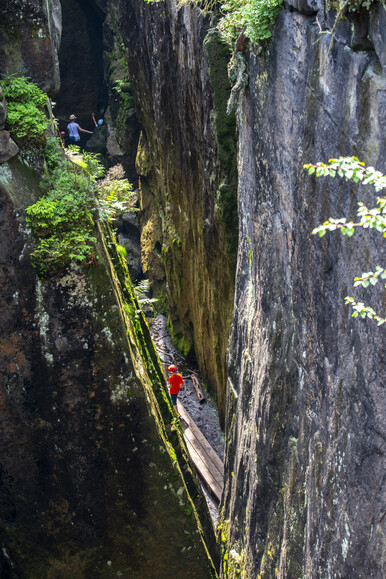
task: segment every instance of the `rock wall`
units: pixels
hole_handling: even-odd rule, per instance
[[[117,251],[110,230],[96,227],[99,261],[97,265],[72,267],[53,279],[39,280],[29,258],[34,245],[32,235],[25,222],[25,208],[35,202],[41,194],[41,175],[24,161],[4,127],[7,111],[3,97],[0,103],[0,223],[0,453],[0,576],[5,578],[28,577],[154,577],[154,569],[160,579],[172,576],[215,577],[216,549],[212,523],[179,429],[171,425],[173,415],[161,367],[151,340],[148,327],[135,296],[124,262]],[[17,17],[23,23],[20,40],[24,47],[23,34],[36,24],[35,17],[44,12],[40,2],[24,2]],[[37,67],[31,48],[30,76],[44,87],[45,71],[53,71],[51,81],[56,78],[54,54],[46,69]],[[15,48],[15,60],[9,61],[8,73],[19,72],[18,63],[23,61],[23,53]],[[7,37],[1,37],[1,50],[7,55]],[[45,10],[56,4],[44,3]],[[16,3],[8,2],[8,10]]]
[[[177,10],[175,3],[170,1],[149,5],[140,0],[130,2],[111,0],[108,11],[111,29],[120,31],[125,48],[131,87],[142,132],[137,160],[137,170],[141,177],[142,261],[145,274],[151,279],[157,297],[167,301],[170,314],[169,327],[175,341],[187,355],[193,349],[208,386],[217,397],[220,413],[223,420],[225,409],[225,354],[230,324],[233,295],[232,251],[235,256],[237,235],[236,205],[235,127],[233,118],[226,119],[225,111],[229,88],[224,50],[213,37],[206,37],[208,24],[196,9],[189,7]]]
[[[0,7],[0,72],[5,73],[14,73],[33,78],[42,90],[52,96],[57,92],[60,86],[60,80],[58,54],[61,36],[61,9],[60,0],[51,0],[44,2],[40,0],[4,0]]]
[[[2,243],[1,280],[2,287],[1,322],[1,493],[3,566],[9,566],[9,576],[107,576],[118,573],[151,577],[155,565],[161,578],[190,568],[193,576],[212,576],[212,567],[205,545],[201,540],[190,492],[194,497],[210,536],[210,523],[205,521],[202,499],[197,496],[197,486],[177,433],[167,436],[153,390],[159,396],[165,419],[171,421],[163,394],[163,379],[145,355],[145,343],[138,344],[137,332],[124,311],[120,287],[126,288],[124,281],[118,279],[102,244],[99,248],[101,263],[90,270],[72,270],[54,282],[38,282],[29,262],[28,240],[22,220],[22,202],[32,202],[31,194],[38,194],[36,177],[16,159],[0,167]],[[183,477],[176,457],[185,470]]]
[[[0,428],[1,434],[0,467],[1,536],[3,577],[110,577],[114,575],[152,577],[155,566],[159,577],[179,576],[188,571],[194,578],[216,575],[206,545],[215,553],[213,532],[205,504],[178,431],[166,431],[164,421],[171,422],[171,408],[166,396],[163,376],[148,335],[148,328],[135,300],[112,240],[107,241],[100,230],[99,264],[89,268],[74,267],[53,281],[37,280],[29,259],[31,239],[23,219],[23,208],[39,196],[38,177],[16,158],[0,166],[1,281],[0,326]],[[114,265],[107,251],[107,243],[114,258]]]
[[[369,16],[353,16],[340,24],[330,52],[330,36],[320,36],[317,22],[334,21],[321,3],[301,3],[301,10],[282,10],[277,20],[273,42],[264,56],[257,56],[253,48],[245,55],[249,71],[249,84],[240,98],[238,114],[239,219],[240,237],[236,283],[235,307],[228,353],[227,449],[222,528],[223,576],[236,577],[241,568],[244,577],[316,578],[381,577],[385,575],[384,463],[385,449],[385,330],[371,321],[353,320],[343,298],[354,293],[382,310],[386,304],[382,287],[370,294],[351,289],[354,277],[382,262],[381,235],[362,232],[349,239],[332,232],[321,240],[312,236],[311,230],[330,216],[355,218],[358,199],[375,206],[376,194],[372,188],[352,186],[342,181],[309,177],[302,168],[303,163],[321,161],[341,155],[355,156],[384,172],[386,167],[385,132],[386,81],[382,68],[382,49],[370,30],[379,30],[380,7]]]
[[[226,477],[219,536],[223,552],[222,575],[269,578],[383,577],[386,573],[383,517],[385,332],[370,321],[353,320],[342,298],[351,292],[352,278],[382,259],[378,236],[359,234],[348,240],[333,233],[318,241],[310,231],[329,216],[355,215],[357,200],[374,203],[374,191],[333,180],[316,181],[302,170],[303,163],[352,154],[385,172],[385,11],[381,5],[339,23],[334,42],[318,31],[334,22],[323,1],[288,0],[286,9],[280,13],[269,49],[260,55],[252,46],[240,57],[250,76],[238,102],[239,239],[234,313],[228,350]],[[196,486],[176,433],[166,434],[161,417],[169,412],[152,354],[147,353],[144,318],[126,318],[119,286],[128,292],[118,261],[118,281],[101,238],[102,265],[86,272],[73,272],[54,283],[39,283],[28,261],[29,235],[23,224],[22,209],[38,195],[37,175],[17,157],[9,159],[0,166],[1,282],[1,449],[2,574],[12,576],[75,574],[110,576],[113,572],[151,577],[156,565],[158,577],[173,575],[210,576],[212,569],[195,520],[189,516]],[[178,11],[172,1],[150,6],[139,0],[87,1],[108,15],[103,28],[106,48],[117,51],[110,35],[118,33],[142,132],[137,158],[141,197],[143,264],[156,289],[163,290],[171,311],[170,328],[185,351],[193,350],[224,415],[225,354],[232,306],[235,196],[234,157],[234,120],[224,114],[229,91],[226,79],[227,58],[205,19],[189,6]],[[1,13],[0,63],[35,78],[43,89],[53,91],[58,87],[52,39],[45,36],[50,18],[43,11],[58,4],[9,0]],[[171,467],[174,457],[171,445],[176,449],[186,476]],[[375,290],[374,303],[385,305],[381,286]],[[32,58],[37,45],[44,60],[38,68]],[[28,13],[19,36],[21,3]],[[31,23],[39,18],[41,38]]]
[[[103,78],[103,43],[102,25],[105,15],[93,2],[70,0],[60,0],[62,11],[62,32],[59,52],[61,85],[60,90],[55,97],[56,104],[55,115],[59,122],[60,130],[66,130],[70,114],[75,114],[81,127],[88,130],[93,130],[92,111],[99,120],[101,110],[105,111],[107,103]],[[87,141],[89,135],[81,134],[83,141]]]

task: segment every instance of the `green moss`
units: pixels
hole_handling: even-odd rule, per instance
[[[145,141],[144,136],[142,131],[140,134],[137,151],[136,162],[136,169],[139,175],[146,177],[148,174],[150,169],[150,165],[151,159]]]
[[[350,0],[346,10],[353,12],[358,12],[363,9],[369,11],[379,0]],[[334,10],[338,12],[344,4],[344,2],[340,0],[327,0],[326,6],[327,10]]]
[[[230,51],[220,41],[217,33],[213,29],[206,37],[204,43],[208,58],[210,80],[213,92],[214,116],[218,149],[219,160],[224,173],[224,179],[218,191],[217,198],[217,210],[219,217],[224,220],[227,235],[228,249],[233,267],[235,267],[237,253],[238,235],[237,190],[238,186],[236,121],[234,112],[227,116],[227,105],[230,95],[231,87],[228,75],[228,64],[230,57]]]
[[[169,480],[172,485],[184,483],[180,503],[182,511],[189,517],[194,528],[194,533],[199,533],[206,551],[207,547],[199,516],[208,516],[204,499],[198,491],[199,483],[185,445],[180,424],[175,422],[173,427],[167,431],[165,425],[173,423],[173,415],[170,398],[167,392],[165,379],[160,361],[151,337],[148,325],[137,300],[124,257],[118,250],[116,241],[109,224],[99,224],[102,242],[111,260],[111,275],[116,276],[122,291],[122,296],[120,305],[129,340],[134,341],[133,348],[138,349],[140,356],[140,363],[145,365],[150,382],[145,377],[142,383],[144,388],[148,393],[148,401],[151,406],[151,411],[164,444],[163,450],[169,455],[175,470]],[[213,566],[213,576],[217,578],[217,574]],[[209,560],[211,563],[211,556],[207,550]],[[98,273],[95,267],[94,274]]]
[[[37,142],[45,143],[45,132],[50,123],[46,113],[47,95],[40,90],[37,85],[31,82],[25,77],[14,75],[5,75],[0,82],[7,104],[7,109],[6,128],[21,147],[36,146]]]
[[[184,335],[180,334],[178,335],[175,331],[171,320],[169,315],[166,324],[166,329],[170,337],[173,344],[177,349],[180,352],[185,356],[183,357],[188,357],[192,350],[192,345]]]
[[[156,310],[166,316],[167,316],[168,312],[168,304],[167,299],[166,292],[165,288],[161,287],[158,291],[156,295],[156,300],[155,304]]]
[[[248,254],[248,259],[250,269],[252,265],[252,252],[251,247],[250,240],[249,236],[247,236]]]

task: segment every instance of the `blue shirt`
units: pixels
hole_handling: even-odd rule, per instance
[[[76,141],[80,141],[80,136],[78,130],[79,125],[78,124],[74,122],[70,122],[67,126],[67,129],[70,137],[74,137]]]

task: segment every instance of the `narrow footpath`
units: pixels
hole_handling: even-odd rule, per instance
[[[202,385],[197,368],[193,367],[174,347],[166,330],[166,317],[158,314],[150,328],[152,337],[162,364],[166,366],[173,364],[177,365],[178,371],[183,377],[184,382],[178,397],[181,406],[179,410],[182,416],[181,424],[187,446],[199,475],[202,488],[205,497],[215,526],[218,518],[218,506],[222,491],[223,479],[224,439],[220,426],[216,406],[205,391],[205,401],[200,403],[195,390],[192,375],[196,375]]]
[[[198,472],[202,478],[211,494],[220,502],[223,490],[224,468],[223,462],[218,456],[201,432],[185,409],[180,401],[178,401],[178,410],[181,416],[181,425],[185,441],[190,454]]]

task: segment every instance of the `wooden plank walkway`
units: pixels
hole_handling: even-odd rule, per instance
[[[224,464],[210,445],[193,420],[189,415],[180,401],[178,400],[177,404],[178,410],[181,416],[181,425],[185,441],[190,455],[195,465],[197,470],[205,482],[210,492],[220,501],[223,492]]]

